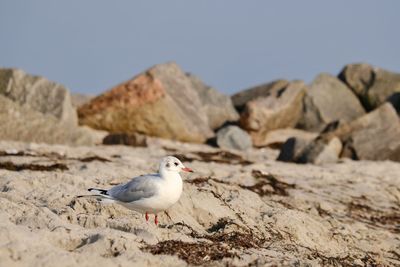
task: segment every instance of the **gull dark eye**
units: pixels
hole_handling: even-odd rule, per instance
[[[173,164],[176,166],[180,165],[176,162]]]

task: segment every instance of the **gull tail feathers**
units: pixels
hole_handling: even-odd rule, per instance
[[[108,190],[93,188],[89,188],[88,191],[93,193],[96,194],[106,197],[109,197],[107,191]]]
[[[95,198],[100,201],[104,204],[110,204],[115,202],[113,198],[112,197],[108,195],[107,190],[102,189],[90,188],[87,190],[95,194],[89,195],[81,195],[77,196],[78,198],[85,197],[90,197]]]

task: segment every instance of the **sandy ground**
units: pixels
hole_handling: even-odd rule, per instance
[[[0,266],[179,266],[194,265],[217,266],[331,266],[400,265],[400,164],[392,162],[346,161],[335,164],[321,166],[288,164],[274,161],[277,151],[267,149],[250,151],[238,156],[201,145],[192,145],[154,140],[148,148],[134,148],[119,146],[76,147],[0,142]],[[108,187],[126,181],[135,176],[156,171],[159,159],[166,155],[178,155],[186,165],[196,170],[194,174],[184,175],[184,192],[179,202],[159,217],[159,226],[146,222],[143,215],[114,204],[102,205],[94,199],[75,197],[86,192],[89,187]]]

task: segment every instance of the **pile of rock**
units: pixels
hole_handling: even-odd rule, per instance
[[[251,135],[253,143],[256,147],[269,146],[281,149],[278,160],[302,163],[313,163],[317,164],[335,162],[341,157],[349,157],[353,159],[382,160],[391,160],[400,161],[400,121],[396,113],[400,108],[400,75],[365,64],[352,64],[345,66],[337,77],[325,73],[318,75],[309,87],[298,81],[279,80],[249,89],[238,93],[231,97],[235,106],[240,113],[240,125]]]
[[[399,230],[399,180],[400,164],[389,162],[348,161],[325,168],[273,161],[274,151],[267,149],[260,158],[257,150],[248,151],[245,158],[240,159],[200,144],[187,144],[164,140],[163,148],[154,142],[144,149],[117,146],[97,147],[73,147],[42,144],[26,149],[26,145],[13,142],[0,142],[0,266],[61,266],[77,266],[125,266],[366,266],[400,266],[398,254],[400,245]],[[159,213],[160,227],[146,221],[143,215],[118,205],[103,205],[93,198],[79,198],[75,196],[87,194],[86,188],[96,186],[108,188],[130,180],[134,176],[155,171],[157,167],[153,160],[172,153],[167,147],[174,147],[174,153],[184,158],[184,164],[194,169],[196,173],[184,175],[183,192],[180,200],[165,213]]]
[[[391,160],[400,161],[400,122],[395,110],[399,110],[400,75],[365,64],[351,64],[344,67],[337,78],[326,74],[321,74],[315,79],[307,90],[303,102],[303,114],[296,127],[318,133],[318,137],[312,140],[306,140],[302,137],[294,137],[288,140],[282,147],[278,160],[289,161],[301,163],[314,163],[335,162],[341,157],[348,157],[353,159],[376,160]]]
[[[44,78],[27,74],[21,70],[15,69],[0,69],[0,139],[30,142],[58,143],[73,145],[92,145],[101,140],[103,133],[95,131],[87,127],[79,127],[76,111],[71,104],[71,97],[69,91],[63,86],[57,83],[49,81]]]
[[[254,145],[259,147],[265,145],[266,139],[266,135],[273,130],[285,128],[294,127],[301,117],[303,106],[302,102],[306,88],[304,83],[300,81],[296,81],[290,82],[282,80],[255,87],[236,94],[232,98],[234,105],[240,112],[240,125],[249,132],[252,138]]]
[[[176,63],[167,63],[155,66],[133,78],[115,87],[80,107],[78,111],[80,123],[94,128],[108,131],[112,133],[135,133],[187,142],[203,143],[214,136],[214,131],[230,121],[237,121],[239,117],[229,97],[222,94],[213,88],[206,85],[198,78],[182,71]],[[221,132],[220,136],[225,135]]]
[[[198,77],[184,72],[177,64],[171,62],[157,65],[95,97],[76,95],[71,105],[71,97],[66,87],[39,77],[31,76],[19,70],[9,69],[0,70],[0,121],[4,129],[0,133],[0,138],[27,141],[88,145],[96,143],[100,135],[94,129],[110,132],[109,136],[103,140],[103,144],[122,144],[136,146],[146,146],[148,136],[187,142],[212,144],[224,149],[247,150],[253,147],[269,147],[281,150],[278,160],[302,163],[320,163],[335,162],[341,157],[375,160],[400,160],[400,123],[397,113],[400,109],[400,75],[365,64],[352,64],[345,66],[337,77],[323,73],[318,75],[309,86],[301,81],[278,80],[244,90],[230,97],[203,83]],[[79,117],[79,123],[87,128],[76,126]]]

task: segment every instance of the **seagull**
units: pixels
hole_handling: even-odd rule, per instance
[[[166,210],[179,200],[182,192],[183,183],[180,174],[181,171],[186,172],[193,172],[193,170],[184,166],[180,160],[172,156],[167,156],[162,159],[159,165],[159,172],[156,174],[149,174],[136,177],[127,183],[118,185],[107,190],[106,189],[90,188],[87,190],[95,194],[88,196],[100,197],[103,203],[117,203],[129,209],[145,214],[146,221],[149,221],[149,214],[155,214],[154,223],[158,225],[157,213],[161,212]]]

